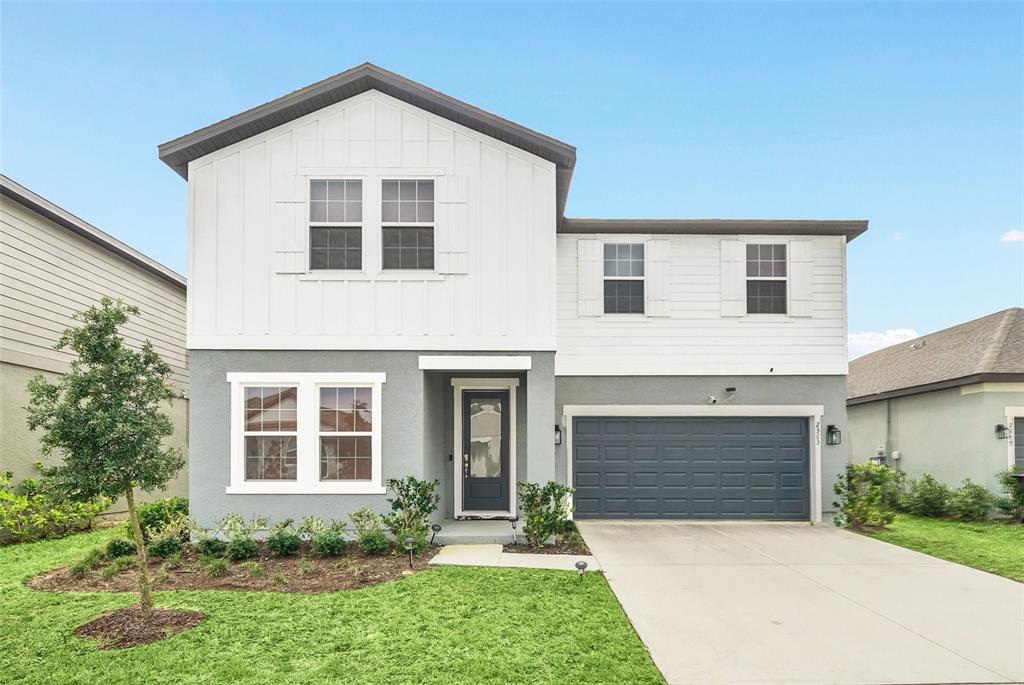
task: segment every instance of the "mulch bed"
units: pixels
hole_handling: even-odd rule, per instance
[[[148,619],[137,605],[105,614],[77,628],[74,632],[76,636],[100,639],[98,648],[102,650],[121,649],[158,641],[193,628],[200,624],[206,617],[206,613],[165,609],[153,609]]]
[[[391,581],[427,569],[427,563],[439,550],[434,546],[416,558],[410,571],[407,555],[367,556],[354,546],[350,546],[342,555],[324,558],[313,556],[305,543],[298,556],[274,557],[261,542],[256,558],[250,560],[259,566],[258,570],[252,570],[246,562],[228,562],[227,574],[214,578],[204,570],[191,546],[186,545],[178,563],[173,565],[154,558],[149,561],[150,577],[154,590],[225,590],[315,593],[357,589]],[[56,591],[88,591],[133,592],[137,590],[137,572],[134,566],[123,569],[109,579],[101,578],[100,572],[107,562],[102,562],[84,576],[75,577],[65,568],[59,568],[37,576],[27,583],[33,589]]]
[[[556,533],[554,543],[545,545],[540,549],[526,543],[521,536],[516,544],[503,544],[503,551],[511,553],[547,554],[590,555],[590,550],[574,525],[564,533]]]

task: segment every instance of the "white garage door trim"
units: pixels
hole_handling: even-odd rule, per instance
[[[564,405],[563,410],[563,423],[566,440],[566,469],[568,486],[573,486],[572,456],[573,452],[573,419],[577,417],[609,416],[620,417],[804,417],[810,422],[810,493],[811,523],[820,524],[823,517],[821,491],[821,418],[824,413],[824,405]]]

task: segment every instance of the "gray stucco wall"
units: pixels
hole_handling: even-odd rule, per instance
[[[951,486],[959,485],[966,477],[984,485],[993,491],[998,491],[995,474],[1008,466],[1007,440],[996,437],[994,426],[1005,421],[1006,406],[1024,406],[1024,392],[1017,390],[981,390],[967,386],[854,405],[848,408],[852,454],[858,460],[866,459],[883,445],[890,464],[896,464],[912,478],[928,473]],[[901,459],[895,463],[891,458],[892,452],[899,450]]]
[[[554,400],[553,353],[530,353],[534,370],[521,374],[502,372],[426,372],[419,370],[418,359],[421,354],[441,355],[445,352],[393,351],[275,351],[193,350],[190,354],[190,468],[189,491],[191,511],[201,525],[211,526],[216,520],[232,512],[269,517],[271,521],[313,515],[325,518],[345,518],[353,511],[366,505],[382,513],[388,508],[385,495],[231,494],[224,492],[230,481],[230,387],[226,380],[227,372],[383,372],[387,375],[382,392],[382,466],[384,479],[409,476],[440,479],[441,506],[436,518],[452,515],[452,465],[447,456],[453,453],[453,400],[451,382],[452,376],[519,377],[517,443],[521,468],[527,468],[527,454],[553,464],[552,406],[543,407],[543,397]],[[547,456],[540,447],[532,453],[529,446],[543,441],[531,434],[527,411],[531,387],[541,400],[534,402],[544,419],[535,422],[545,427],[542,439],[547,442]]]
[[[560,422],[564,405],[653,405],[674,404],[683,405],[706,404],[709,395],[715,395],[722,401],[727,395],[725,387],[736,387],[737,391],[730,405],[823,405],[822,432],[827,424],[834,424],[847,435],[846,396],[846,376],[721,376],[643,377],[608,376],[596,377],[567,376],[556,378],[556,414]],[[847,462],[848,449],[847,440],[836,446],[826,446],[822,435],[822,501],[825,512],[833,510],[832,484]],[[563,439],[563,445],[557,448],[555,463],[557,479],[566,483],[567,475],[566,443]],[[571,428],[563,426],[563,433]]]

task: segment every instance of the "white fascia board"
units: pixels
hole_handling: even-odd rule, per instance
[[[524,355],[508,356],[480,355],[420,355],[419,360],[419,370],[457,371],[506,371],[510,370],[521,371],[529,371],[532,367],[532,357]]]
[[[419,351],[496,351],[501,352],[554,351],[556,347],[555,337],[467,336],[357,336],[304,335],[282,335],[190,335],[187,339],[187,349],[234,350],[386,350]]]

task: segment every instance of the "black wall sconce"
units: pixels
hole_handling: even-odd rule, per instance
[[[562,430],[560,425],[556,423],[555,428],[555,445],[557,446],[562,444]]]
[[[1008,426],[1000,423],[995,425],[995,432],[998,439],[1009,439],[1011,431]]]
[[[841,444],[841,430],[836,426],[831,424],[827,426],[826,433],[826,445],[837,445]]]

